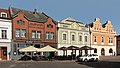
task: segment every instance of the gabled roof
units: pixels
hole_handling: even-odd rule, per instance
[[[88,23],[90,24],[86,24],[85,27],[91,26],[90,27],[92,28],[93,27],[93,23]]]
[[[62,22],[66,21],[79,23],[82,24],[84,23],[80,22],[79,22],[74,19],[70,17],[66,18],[67,19],[60,21]]]
[[[56,21],[46,14],[47,13],[42,12],[42,14],[48,18],[51,18],[53,23],[56,24],[57,24],[57,21]]]
[[[48,18],[48,16],[47,18],[44,14],[36,12],[37,13],[35,13],[31,11],[21,9],[10,7],[10,12],[12,17],[16,16],[18,13],[18,12],[22,11],[27,19],[30,21],[41,22],[46,22]]]

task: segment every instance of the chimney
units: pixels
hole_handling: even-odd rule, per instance
[[[34,12],[32,13],[36,14],[37,10],[38,9],[34,9]]]

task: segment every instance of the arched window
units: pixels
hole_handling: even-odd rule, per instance
[[[113,53],[113,51],[111,47],[109,50],[109,53]]]
[[[97,53],[97,49],[95,47],[94,52],[95,53]]]

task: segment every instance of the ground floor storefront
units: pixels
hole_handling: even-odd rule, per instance
[[[58,55],[62,56],[66,56],[73,55],[74,53],[75,56],[89,54],[96,54],[100,56],[109,56],[116,55],[116,46],[114,45],[112,45],[100,46],[98,45],[91,45],[91,48],[95,48],[90,50],[91,49],[84,49],[80,50],[80,49],[66,50],[62,50],[58,51]],[[62,47],[66,47],[73,46],[81,48],[86,46],[90,47],[90,45],[70,45],[62,44],[58,44],[58,49]]]
[[[12,44],[11,57],[12,60],[19,60],[22,56],[27,55],[31,57],[36,56],[36,55],[41,56],[41,55],[46,57],[50,56],[54,56],[54,53],[52,52],[20,52],[19,50],[26,47],[31,46],[33,46],[37,48],[42,48],[48,45],[49,45],[55,48],[57,47],[57,44],[55,43],[46,43],[39,41],[31,41],[28,43],[27,41],[27,43],[24,41],[16,41],[18,42],[13,42]]]
[[[93,49],[94,47],[96,52],[94,52],[100,56],[115,56],[117,54],[116,47],[115,45],[92,45]]]
[[[11,47],[11,43],[0,43],[0,60],[10,60],[10,55]]]

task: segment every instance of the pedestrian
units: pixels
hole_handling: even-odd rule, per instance
[[[115,53],[114,51],[114,55],[115,57]]]

